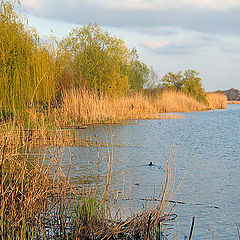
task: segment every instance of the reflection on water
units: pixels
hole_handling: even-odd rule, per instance
[[[99,125],[77,130],[77,134],[79,138],[89,137],[93,139],[97,138],[98,142],[111,142],[114,146],[113,176],[112,183],[113,188],[133,200],[131,204],[132,210],[139,210],[146,201],[139,200],[158,196],[165,173],[166,155],[170,159],[173,165],[172,145],[176,157],[177,167],[177,185],[181,182],[182,177],[187,174],[182,186],[173,199],[185,204],[177,204],[176,212],[179,216],[178,220],[175,225],[175,229],[179,234],[183,233],[188,234],[191,226],[192,217],[197,216],[194,231],[194,239],[212,239],[211,231],[214,230],[218,239],[237,239],[236,223],[239,223],[240,178],[240,132],[239,128],[240,118],[240,105],[229,105],[227,110],[221,110],[205,112],[184,113],[184,119],[128,121],[121,125],[112,125],[110,130],[110,125]],[[72,155],[72,175],[74,183],[79,185],[88,172],[93,180],[99,175],[103,186],[104,185],[107,168],[107,159],[103,160],[100,168],[95,169],[100,160],[113,149],[104,147],[71,147],[65,153],[66,161],[62,163],[67,168]],[[149,162],[153,162],[153,166],[148,166]]]

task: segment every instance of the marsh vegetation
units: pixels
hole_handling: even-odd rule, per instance
[[[0,230],[2,239],[154,239],[162,239],[164,223],[174,216],[169,204],[177,188],[167,160],[166,165],[166,176],[159,199],[150,207],[137,214],[121,219],[116,214],[120,209],[112,210],[111,202],[117,201],[115,193],[111,191],[112,149],[98,162],[107,161],[106,182],[104,189],[93,188],[82,184],[80,189],[71,183],[71,159],[69,159],[69,171],[65,174],[61,166],[61,155],[54,151],[50,154],[42,153],[40,158],[31,158],[31,152],[37,146],[59,146],[66,148],[75,144],[77,140],[73,131],[63,131],[62,128],[71,125],[106,123],[114,123],[128,119],[176,118],[176,115],[162,115],[158,113],[201,111],[226,107],[226,97],[221,93],[205,93],[197,72],[193,70],[165,75],[160,84],[156,84],[157,76],[153,69],[141,61],[136,49],[129,50],[123,40],[112,36],[97,25],[90,24],[81,28],[76,28],[60,41],[52,39],[43,44],[35,29],[29,27],[26,19],[16,13],[13,4],[8,1],[0,1],[0,102],[0,199],[1,207]],[[94,142],[83,141],[76,143],[82,146],[90,145]]]

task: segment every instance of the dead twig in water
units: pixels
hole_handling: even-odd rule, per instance
[[[239,227],[240,225],[238,224],[236,224],[238,233],[238,236],[239,240],[240,240],[240,231]]]
[[[195,215],[192,220],[191,230],[190,231],[189,240],[191,240],[193,232],[194,225],[195,221]]]

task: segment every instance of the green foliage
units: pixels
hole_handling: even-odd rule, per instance
[[[199,73],[193,70],[186,70],[184,74],[184,85],[182,89],[183,92],[189,95],[194,97],[199,101],[204,103],[207,104],[206,94],[202,86],[201,79],[199,76]]]
[[[0,110],[10,113],[18,114],[25,111],[27,106],[28,106],[32,103],[40,102],[44,104],[50,104],[50,102],[55,93],[55,64],[53,55],[48,46],[44,46],[39,43],[39,37],[34,31],[30,31],[28,27],[24,22],[22,18],[15,13],[13,5],[8,1],[0,3],[0,86]]]
[[[206,104],[207,104],[206,95],[206,94],[202,86],[201,79],[199,76],[199,73],[194,70],[186,70],[183,74],[180,70],[177,74],[170,72],[163,77],[162,79],[163,87],[164,87],[178,91],[180,91],[195,98],[197,100]]]
[[[0,15],[0,118],[3,119],[18,117],[27,120],[32,107],[37,105],[40,109],[49,109],[51,103],[53,103],[53,98],[59,97],[64,90],[72,87],[83,88],[85,87],[101,94],[105,93],[111,96],[118,96],[123,95],[131,89],[138,90],[142,89],[148,80],[149,76],[149,70],[147,66],[139,60],[136,49],[130,52],[126,46],[123,40],[116,37],[111,37],[108,32],[105,32],[96,25],[90,24],[81,28],[76,28],[65,38],[58,44],[57,52],[51,44],[41,44],[38,35],[34,29],[30,29],[26,21],[15,12],[13,2],[0,0],[0,6],[1,10]]]
[[[181,71],[179,71],[179,72],[175,74],[175,73],[170,72],[167,74],[162,78],[163,86],[164,87],[175,90],[179,91],[180,89],[181,91],[184,84],[184,79],[183,75]]]
[[[89,192],[83,195],[82,194],[81,199],[77,199],[77,201],[73,208],[73,209],[70,220],[71,227],[71,231],[72,239],[85,239],[86,236],[90,237],[90,236],[94,239],[100,239],[100,234],[104,235],[104,233],[105,232],[96,234],[98,231],[98,229],[104,229],[106,226],[106,218],[107,220],[105,201],[102,199],[98,199],[93,193]]]
[[[150,70],[146,64],[140,61],[136,48],[133,48],[131,52],[131,61],[129,67],[129,72],[128,72],[130,88],[133,90],[137,90],[138,91],[140,90],[149,82]]]
[[[129,58],[130,54],[123,40],[110,36],[108,32],[104,32],[96,25],[90,24],[81,28],[76,28],[61,42],[59,50],[58,61],[58,65],[60,69],[58,77],[60,85],[67,87],[72,87],[71,85],[78,87],[86,87],[94,90],[100,93],[106,93],[113,96],[116,95],[122,95],[127,92],[129,88],[128,76],[122,72],[121,66],[125,64],[129,64]],[[66,82],[70,75],[73,80],[70,84]]]

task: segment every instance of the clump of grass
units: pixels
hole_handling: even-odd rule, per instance
[[[110,97],[106,95],[98,95],[97,93],[84,89],[79,90],[75,89],[71,89],[71,90],[64,93],[63,98],[63,102],[62,107],[60,110],[58,119],[63,120],[62,124],[65,124],[69,122],[88,123],[116,122],[122,120],[134,118],[138,119],[141,115],[143,118],[150,115],[153,111],[152,109],[153,107],[148,100],[139,94],[135,94],[129,97],[124,96],[122,97]]]
[[[227,97],[223,94],[225,93],[217,92],[213,92],[211,93],[207,93],[207,100],[209,104],[209,107],[212,109],[225,109],[227,104]]]

